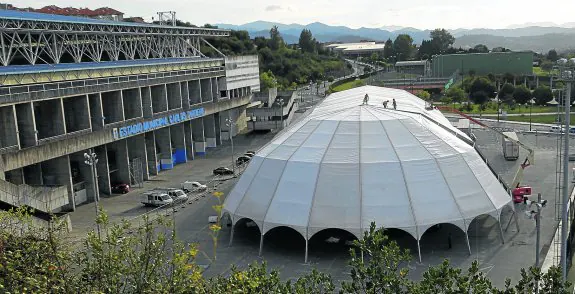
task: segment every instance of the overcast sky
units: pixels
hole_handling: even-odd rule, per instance
[[[166,11],[173,10],[177,12],[177,18],[196,24],[219,23],[243,24],[251,21],[262,20],[286,23],[295,23],[306,24],[317,21],[331,25],[343,25],[354,28],[362,27],[407,26],[423,29],[444,28],[504,28],[510,25],[532,22],[553,22],[559,24],[575,21],[575,0],[536,1],[532,0],[412,0],[408,1],[398,0],[284,0],[278,1],[258,0],[88,0],[22,0],[20,1],[4,1],[20,7],[32,7],[37,8],[50,5],[96,8],[106,6],[122,11],[127,16],[141,16],[148,20],[158,11]]]

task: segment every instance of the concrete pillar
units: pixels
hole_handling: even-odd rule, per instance
[[[123,108],[123,104],[121,91],[113,91],[111,92],[105,92],[101,93],[102,100],[102,104],[104,120],[104,124],[106,125],[118,122],[125,120]]]
[[[125,183],[129,184],[131,183],[129,162],[127,140],[121,140],[108,144],[108,160],[110,164],[114,161],[116,169],[115,171],[111,170],[110,175],[111,184],[113,185],[116,183]],[[110,151],[113,151],[115,158],[110,158]]]
[[[142,104],[143,116],[145,118],[151,118],[153,114],[152,100],[151,91],[151,87],[148,86],[140,88]]]
[[[229,110],[227,111],[222,111],[219,113],[220,127],[220,137],[222,141],[228,141],[230,137],[229,130],[229,128],[226,121],[227,118],[230,118]]]
[[[147,148],[144,148],[146,141],[145,134],[141,134],[136,136],[130,137],[127,139],[129,159],[131,164],[133,167],[133,171],[135,174],[138,170],[142,173],[140,175],[133,174],[138,180],[138,182],[149,179],[148,164],[147,152]]]
[[[98,130],[102,130],[104,126],[104,119],[101,96],[101,93],[96,93],[94,94],[89,94],[88,97],[89,101],[90,115],[92,130],[96,131]]]
[[[12,105],[8,106],[0,107],[0,149],[7,147],[15,146],[19,146],[17,131],[18,133],[15,114],[15,107]]]
[[[97,165],[98,185],[100,193],[102,193],[110,195],[111,193],[110,168],[109,170],[108,153],[106,144],[101,146],[94,147],[94,151],[97,155],[98,161]]]
[[[195,155],[194,150],[194,145],[192,131],[192,125],[191,121],[188,121],[184,122],[184,134],[185,138],[186,148],[188,159],[189,160],[193,160]]]
[[[190,101],[190,105],[193,105],[202,103],[201,94],[201,85],[200,80],[191,80],[193,81],[188,81],[188,90],[190,98],[189,101]]]
[[[20,104],[15,104],[17,125],[19,131],[18,135],[21,147],[22,148],[30,147],[37,145],[38,138],[36,129],[35,125],[35,121],[34,110],[31,103],[24,103]]]
[[[183,109],[186,110],[190,109],[190,99],[188,82],[187,81],[183,81],[178,84],[180,84],[180,88],[182,99],[181,101]]]
[[[92,167],[86,164],[85,163],[84,153],[89,153],[91,150],[86,150],[70,154],[70,162],[72,169],[72,181],[74,185],[74,192],[75,202],[76,206],[88,202],[94,202],[95,190],[93,177],[92,172]],[[78,193],[85,188],[86,197],[87,201],[83,201],[77,198],[77,193]],[[83,182],[84,186],[77,185]],[[73,170],[77,167],[77,171]],[[96,172],[97,176],[99,174]]]
[[[131,89],[122,90],[122,93],[124,116],[126,120],[143,117],[142,104],[142,100],[140,96],[141,94],[139,89],[135,88]]]
[[[206,141],[204,135],[204,127],[202,118],[198,118],[191,121],[192,129],[192,133],[194,145],[194,148],[195,154],[200,155],[205,155],[206,145]]]
[[[52,137],[64,134],[66,130],[64,121],[62,99],[51,99],[35,102],[32,103],[34,108],[33,113],[35,117],[35,126],[38,133],[38,140]]]
[[[214,114],[215,129],[216,145],[218,145],[218,146],[222,144],[221,131],[221,121],[220,114],[219,112]]]
[[[160,166],[161,170],[169,169],[173,169],[173,155],[171,142],[170,131],[170,127],[165,127],[154,131],[155,133],[155,137],[157,153],[157,156],[160,162]]]
[[[64,111],[65,124],[67,133],[71,133],[79,131],[84,130],[90,129],[90,125],[89,106],[86,94],[81,96],[76,96],[62,99]]]
[[[212,88],[211,89],[213,99],[215,102],[219,98],[219,94],[218,87],[217,78],[211,78],[210,80]]]
[[[68,203],[67,207],[62,208],[70,211],[75,211],[75,200],[72,179],[70,167],[70,161],[68,155],[42,162],[41,166],[42,168],[43,181],[44,185],[49,186],[66,186],[68,191]],[[56,209],[58,207],[52,207],[52,209]]]
[[[39,164],[35,164],[27,166],[23,168],[24,179],[24,183],[33,186],[42,186],[44,185],[43,180],[41,163],[37,163]]]
[[[164,112],[168,110],[168,105],[167,98],[166,87],[165,83],[160,85],[152,86],[151,87],[151,88],[152,110],[154,114]]]
[[[201,79],[200,82],[201,97],[201,101],[202,103],[206,102],[210,102],[212,101],[211,84],[211,79]]]
[[[166,85],[167,90],[168,104],[168,108],[169,110],[180,109],[182,108],[182,100],[181,89],[179,83],[171,83]]]
[[[145,133],[145,142],[147,157],[147,161],[149,177],[151,175],[158,175],[158,173],[160,169],[159,165],[159,161],[157,157],[156,151],[155,132],[151,131],[153,132],[149,132]]]
[[[172,147],[174,151],[173,154],[173,159],[174,165],[187,162],[187,151],[185,139],[184,128],[184,124],[180,123],[169,127]]]
[[[205,147],[212,148],[217,147],[216,144],[216,133],[214,116],[213,114],[211,115],[205,116],[201,119],[203,119],[204,127],[204,133],[207,146]]]

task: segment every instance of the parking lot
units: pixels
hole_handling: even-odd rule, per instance
[[[343,245],[324,243],[325,237],[310,240],[309,263],[304,265],[304,240],[288,230],[277,230],[266,235],[262,257],[258,256],[260,235],[257,228],[241,225],[236,228],[233,245],[229,247],[230,228],[225,225],[220,233],[216,259],[212,252],[213,248],[208,219],[215,214],[212,207],[217,201],[215,197],[207,196],[180,209],[174,215],[178,237],[188,243],[198,243],[205,255],[199,255],[197,262],[206,268],[205,275],[210,276],[228,273],[232,264],[242,268],[255,261],[265,260],[271,268],[279,269],[283,279],[295,278],[315,268],[331,274],[336,281],[349,278],[348,259],[348,248]],[[503,287],[506,276],[515,281],[519,279],[519,269],[533,265],[535,258],[535,225],[533,220],[525,217],[523,204],[517,204],[516,208],[519,227],[518,232],[510,210],[505,211],[502,216],[505,244],[501,242],[497,221],[488,217],[480,217],[470,224],[469,235],[472,254],[468,253],[464,234],[453,226],[445,225],[438,230],[426,233],[421,241],[422,262],[418,263],[416,241],[405,233],[389,230],[390,238],[414,253],[409,265],[411,277],[417,280],[430,265],[437,265],[448,257],[454,266],[466,268],[475,260],[479,260],[481,270],[488,274],[496,286]],[[231,162],[231,146],[227,141],[224,145],[208,150],[207,155],[162,173],[150,181],[144,183],[143,188],[134,190],[128,194],[102,198],[101,204],[112,219],[132,218],[148,211],[138,200],[142,192],[155,187],[179,187],[184,180],[195,180],[205,183],[213,179],[212,170],[219,166],[228,166]],[[535,147],[535,165],[526,170],[523,184],[532,185],[535,193],[541,193],[549,202],[543,213],[541,236],[542,256],[548,251],[557,222],[555,220],[555,154],[556,135],[545,135],[523,134],[518,138]],[[526,153],[522,151],[519,161],[505,161],[502,156],[500,139],[497,134],[484,130],[476,130],[477,144],[493,167],[509,183]],[[234,138],[235,156],[249,150],[257,150],[274,137],[273,133],[260,134],[244,134]],[[71,214],[75,235],[80,236],[93,227],[94,211],[93,203],[78,207],[77,211]],[[238,178],[216,182],[215,188],[227,195]],[[453,247],[449,249],[447,238],[450,233],[453,237]]]

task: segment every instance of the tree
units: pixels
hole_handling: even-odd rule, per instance
[[[396,38],[393,44],[393,49],[395,53],[397,61],[405,60],[408,60],[411,56],[413,48],[413,40],[410,35],[406,34],[401,34],[396,37]]]
[[[512,73],[506,72],[508,73],[503,74],[502,78],[505,83],[513,83],[515,79],[515,77]]]
[[[373,70],[372,69],[371,67],[366,65],[363,70],[364,70],[365,73],[369,73]]]
[[[532,93],[531,92],[528,88],[523,85],[518,85],[515,89],[513,93],[513,97],[516,103],[523,104],[528,104],[532,97]]]
[[[388,59],[393,56],[395,55],[393,45],[393,41],[390,39],[389,39],[385,42],[384,49],[384,58]]]
[[[370,61],[373,63],[375,63],[379,60],[379,56],[377,52],[373,52],[375,53],[372,53],[370,57]]]
[[[533,91],[533,96],[535,100],[535,104],[543,106],[544,105],[553,99],[553,95],[551,89],[548,87],[544,86],[540,86]]]
[[[277,26],[274,25],[270,30],[270,37],[269,46],[272,50],[276,50],[284,46],[284,42],[283,38],[282,38]]]
[[[482,105],[487,102],[488,98],[493,98],[496,94],[496,87],[492,84],[490,80],[484,77],[480,77],[475,79],[474,79],[469,88],[470,96],[473,102],[477,104]]]
[[[420,59],[429,59],[432,55],[436,54],[433,47],[432,42],[431,40],[422,40],[422,42],[419,48],[418,49],[418,54]]]
[[[547,55],[547,59],[553,62],[557,61],[559,58],[557,51],[554,49],[550,49],[552,50],[549,50]]]
[[[446,92],[446,96],[450,98],[454,103],[459,103],[466,99],[466,94],[464,90],[462,88],[458,87],[450,87]]]
[[[311,31],[307,29],[303,29],[300,35],[299,40],[299,46],[303,52],[313,53],[316,49],[315,44],[316,46],[316,41],[313,37]]]
[[[473,51],[475,51],[477,53],[488,53],[489,51],[488,47],[487,46],[482,44],[479,44],[473,47]]]
[[[540,68],[544,71],[548,72],[552,70],[553,66],[553,63],[549,61],[542,61],[540,64]]]
[[[427,101],[431,98],[431,94],[428,92],[424,90],[422,91],[420,91],[416,93],[416,96],[426,101]]]
[[[514,103],[513,97],[514,99],[513,94],[515,90],[515,88],[512,84],[508,83],[505,83],[501,88],[498,94],[498,96],[499,100],[510,106]]]
[[[431,32],[430,33],[430,37],[433,45],[439,52],[440,53],[444,53],[455,41],[455,39],[447,30],[443,29],[436,29]]]
[[[334,77],[330,75],[330,76],[327,77],[327,81],[331,83],[332,82],[336,79]]]
[[[260,74],[260,76],[261,86],[262,90],[270,89],[278,87],[278,83],[276,78],[272,72],[271,71],[267,71]]]

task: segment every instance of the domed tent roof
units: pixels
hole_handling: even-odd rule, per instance
[[[249,218],[257,224],[263,234],[278,226],[287,226],[299,232],[307,240],[322,229],[335,228],[346,230],[359,238],[372,222],[384,227],[404,230],[419,241],[427,229],[436,224],[450,223],[467,232],[470,222],[477,216],[487,214],[499,220],[501,209],[511,202],[511,198],[475,150],[470,139],[451,125],[438,110],[427,110],[424,101],[405,91],[378,87],[366,86],[330,95],[308,116],[285,130],[255,155],[224,203],[224,212],[229,213],[234,224],[242,218]],[[369,96],[368,105],[361,105],[366,92]],[[393,109],[391,102],[395,98],[398,110]],[[390,100],[387,110],[382,104],[385,100]]]

